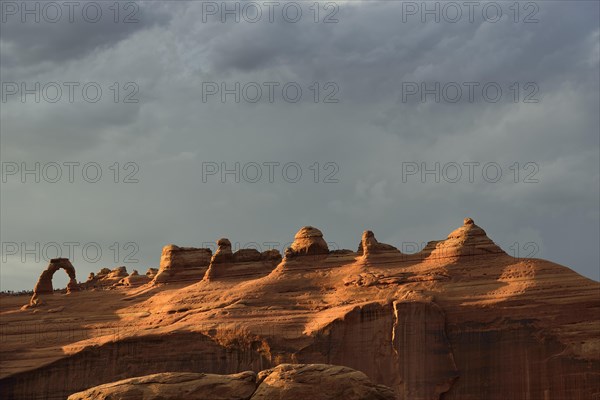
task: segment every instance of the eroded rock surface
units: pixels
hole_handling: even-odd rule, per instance
[[[311,226],[302,227],[296,234],[292,245],[286,250],[285,255],[286,258],[290,258],[309,255],[321,255],[329,253],[328,245],[324,239],[322,232],[318,229]]]
[[[277,250],[268,250],[262,253],[255,249],[241,249],[233,253],[231,249],[231,244],[228,239],[222,238],[217,241],[217,250],[213,256],[208,269],[203,279],[207,281],[213,281],[227,279],[257,279],[268,275],[281,260],[281,256]]]
[[[127,278],[129,275],[125,266],[115,267],[115,268],[111,270],[108,268],[103,268],[96,273],[92,273],[88,276],[88,280],[81,285],[85,289],[102,289],[109,288],[117,284],[125,278]]]
[[[23,306],[24,309],[31,308],[44,304],[44,300],[40,297],[44,295],[50,295],[54,293],[52,281],[53,276],[59,269],[63,269],[69,277],[69,281],[66,288],[67,290],[67,294],[78,291],[81,289],[76,279],[76,273],[75,269],[68,258],[57,258],[51,260],[46,270],[42,272],[34,288],[33,294],[28,304]]]
[[[131,287],[144,285],[150,282],[151,278],[146,275],[140,275],[137,270],[133,270],[131,274],[126,277],[120,279],[114,286],[126,286]]]
[[[187,282],[193,282],[202,279],[210,263],[212,255],[212,250],[205,248],[179,247],[175,245],[168,245],[163,248],[161,257],[159,270],[152,282],[156,284],[160,283]]]
[[[128,379],[95,387],[80,393],[76,393],[68,397],[68,400],[181,400],[248,400],[256,389],[256,374],[252,372],[244,372],[233,375],[220,375],[197,373],[162,373]]]
[[[40,295],[41,294],[53,294],[54,291],[52,281],[54,275],[59,269],[63,269],[69,277],[69,280],[67,288],[70,291],[78,290],[78,287],[76,279],[76,273],[75,269],[68,258],[57,258],[51,260],[46,270],[43,271],[38,280],[34,288],[34,294]]]
[[[194,271],[194,279],[169,281],[169,285],[120,286],[110,291],[83,291],[74,296],[48,296],[44,305],[18,310],[27,299],[8,295],[0,303],[2,330],[0,337],[0,391],[3,399],[65,399],[68,395],[101,384],[149,374],[175,372],[225,374],[272,369],[281,364],[312,363],[343,365],[364,373],[375,384],[382,384],[393,389],[397,400],[494,400],[521,399],[542,400],[593,399],[600,391],[600,312],[599,283],[583,277],[566,267],[542,259],[514,258],[502,251],[471,219],[444,240],[431,242],[422,252],[408,255],[384,248],[368,234],[361,254],[345,251],[325,252],[322,234],[314,228],[303,229],[297,236],[291,255],[279,262],[277,253],[262,254],[250,249],[239,250],[217,266],[215,279],[203,279]],[[252,268],[268,259],[279,263],[274,269],[258,275]],[[208,268],[210,251],[201,251],[201,264]]]
[[[346,367],[317,364],[306,365],[290,364],[282,364],[272,369],[260,372],[257,377],[256,372],[248,371],[232,375],[220,375],[197,373],[163,373],[128,379],[95,387],[69,396],[68,400],[189,400],[348,400],[394,400],[394,392],[385,386],[373,384],[365,374]]]
[[[487,235],[485,231],[474,223],[473,219],[465,217],[463,225],[449,234],[446,240],[435,242],[430,242],[423,252],[430,252],[429,258],[434,259],[441,259],[443,258],[454,259],[477,256],[483,256],[491,254],[505,254],[503,250],[494,243]]]
[[[400,253],[400,251],[395,247],[391,245],[383,243],[379,243],[375,237],[374,232],[367,230],[363,232],[361,243],[360,242],[358,249],[358,254],[367,257],[383,253]]]
[[[146,276],[152,280],[156,276],[158,272],[158,268],[148,268],[148,269],[145,274]]]
[[[382,385],[376,385],[363,373],[347,367],[321,364],[311,364],[307,365],[297,364],[282,364],[272,369],[260,372],[258,376],[262,381],[250,400],[281,400],[294,399],[335,400],[340,399],[349,400],[395,400],[394,391]]]

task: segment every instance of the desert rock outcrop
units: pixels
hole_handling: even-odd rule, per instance
[[[133,270],[131,274],[126,277],[120,279],[114,286],[140,286],[149,283],[152,279],[146,275],[140,275],[137,270]]]
[[[277,250],[268,250],[261,253],[255,249],[241,249],[233,253],[231,249],[231,244],[228,239],[222,238],[217,241],[218,248],[212,258],[208,269],[203,279],[206,281],[212,281],[226,279],[243,279],[247,280],[260,278],[269,274],[281,260],[281,256]]]
[[[477,400],[531,399],[536,400],[593,399],[600,391],[600,312],[599,283],[584,277],[566,267],[541,259],[511,257],[501,249],[469,218],[445,240],[431,242],[422,252],[410,255],[383,249],[367,233],[362,255],[344,251],[325,252],[322,235],[314,228],[306,228],[296,239],[292,256],[279,261],[275,251],[267,255],[247,248],[233,253],[227,262],[210,265],[218,268],[214,279],[203,279],[194,272],[191,280],[171,280],[168,285],[117,286],[109,292],[88,290],[73,296],[49,296],[35,309],[18,309],[27,300],[19,296],[3,296],[0,305],[1,327],[0,344],[0,389],[3,399],[36,399],[61,400],[78,391],[127,378],[159,373],[200,373],[226,375],[249,371],[257,372],[288,363],[341,365],[364,373],[374,384],[387,386],[395,392],[396,400]],[[270,271],[256,273],[265,259],[280,263]],[[202,251],[202,259],[208,269],[210,251]]]
[[[53,294],[54,291],[52,283],[52,279],[56,271],[63,268],[69,277],[69,281],[67,287],[68,291],[75,291],[79,289],[76,279],[76,274],[75,269],[68,258],[57,258],[55,259],[51,259],[47,269],[42,272],[34,288],[34,294],[40,295],[41,294]]]
[[[160,283],[177,282],[194,282],[202,279],[210,263],[212,255],[212,251],[207,248],[180,247],[175,245],[168,245],[163,248],[161,257],[159,270],[154,278],[152,282],[156,284]]]
[[[162,373],[128,379],[98,386],[69,396],[67,400],[185,400],[248,400],[256,389],[256,372],[244,372],[232,375],[219,375],[199,373],[183,373]]]
[[[296,364],[282,364],[272,369],[260,372],[258,376],[262,381],[250,400],[282,400],[293,399],[334,400],[341,399],[348,400],[396,400],[393,390],[382,385],[376,385],[363,373],[347,367],[321,364],[300,365]]]
[[[425,253],[430,252],[429,258],[434,259],[438,259],[447,258],[452,259],[493,254],[505,254],[503,250],[494,243],[487,235],[485,231],[474,223],[473,219],[465,217],[463,225],[449,234],[446,240],[435,242],[430,242],[423,251]]]
[[[108,268],[103,268],[96,273],[90,273],[86,282],[81,285],[84,289],[98,289],[109,288],[114,285],[118,284],[121,280],[129,276],[129,275],[125,266],[121,266],[119,267],[115,267],[112,271]]]
[[[68,294],[77,291],[81,289],[76,279],[76,274],[75,269],[68,258],[57,258],[55,259],[51,259],[47,269],[42,272],[34,288],[33,294],[28,304],[23,306],[23,309],[34,307],[44,304],[44,302],[41,298],[42,295],[53,294],[54,292],[52,281],[54,274],[60,269],[64,269],[69,277],[69,281],[66,288]]]
[[[145,275],[152,280],[157,274],[158,273],[158,269],[156,268],[150,268],[146,271]]]
[[[231,242],[226,238],[222,238],[217,241],[218,247],[211,259],[211,263],[215,264],[220,263],[227,263],[233,261],[233,253],[231,247]]]
[[[306,226],[299,230],[294,237],[294,240],[292,244],[285,252],[285,258],[291,258],[299,256],[314,255],[324,255],[329,253],[328,245],[324,239],[322,232],[318,229],[311,226]]]
[[[369,230],[365,230],[363,233],[361,242],[358,247],[358,254],[367,257],[377,254],[386,253],[400,253],[400,251],[395,247],[389,244],[379,243],[375,237],[373,232]]]
[[[128,379],[95,387],[69,396],[68,400],[183,400],[337,400],[394,400],[394,393],[390,388],[372,383],[365,374],[346,367],[318,364],[305,365],[283,364],[272,369],[263,371],[258,374],[248,371],[232,375],[220,375],[197,373],[163,373]]]

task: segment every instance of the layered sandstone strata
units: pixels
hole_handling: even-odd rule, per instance
[[[285,258],[292,258],[300,256],[315,255],[324,255],[329,253],[328,245],[324,239],[322,232],[318,229],[311,226],[307,226],[300,229],[295,236],[292,244],[285,252]]]
[[[203,280],[211,281],[227,279],[255,279],[263,277],[269,274],[281,260],[281,256],[277,250],[268,250],[262,253],[255,249],[240,249],[234,253],[231,249],[231,244],[228,239],[222,238],[217,241],[217,250],[213,256],[208,269]]]
[[[154,278],[152,282],[156,284],[162,283],[185,282],[191,282],[200,280],[204,275],[210,263],[212,255],[212,251],[207,248],[180,247],[172,244],[164,247],[162,251],[159,270]]]

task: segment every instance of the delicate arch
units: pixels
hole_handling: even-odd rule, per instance
[[[76,272],[74,267],[67,258],[57,258],[55,259],[51,259],[49,266],[41,274],[34,288],[34,295],[39,294],[52,294],[54,290],[53,289],[52,280],[54,273],[60,269],[62,269],[66,272],[70,279],[67,288],[68,293],[79,289],[76,279]]]

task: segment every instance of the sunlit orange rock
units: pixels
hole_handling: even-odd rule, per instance
[[[160,373],[206,373],[223,375],[270,370],[282,364],[333,364],[363,372],[374,384],[389,386],[397,400],[484,400],[528,399],[537,400],[592,399],[600,392],[600,284],[556,263],[540,259],[512,257],[499,248],[475,222],[468,218],[444,240],[433,241],[417,254],[406,254],[379,242],[368,231],[362,236],[360,252],[329,250],[319,229],[303,227],[284,258],[247,249],[229,253],[222,241],[224,257],[213,257],[209,249],[165,248],[157,277],[165,273],[167,285],[120,286],[108,291],[82,291],[75,296],[53,294],[34,308],[19,309],[28,300],[22,296],[3,296],[1,301],[0,392],[5,399],[64,399],[76,392],[118,380]],[[328,374],[283,372],[280,377],[305,378],[308,385]]]

